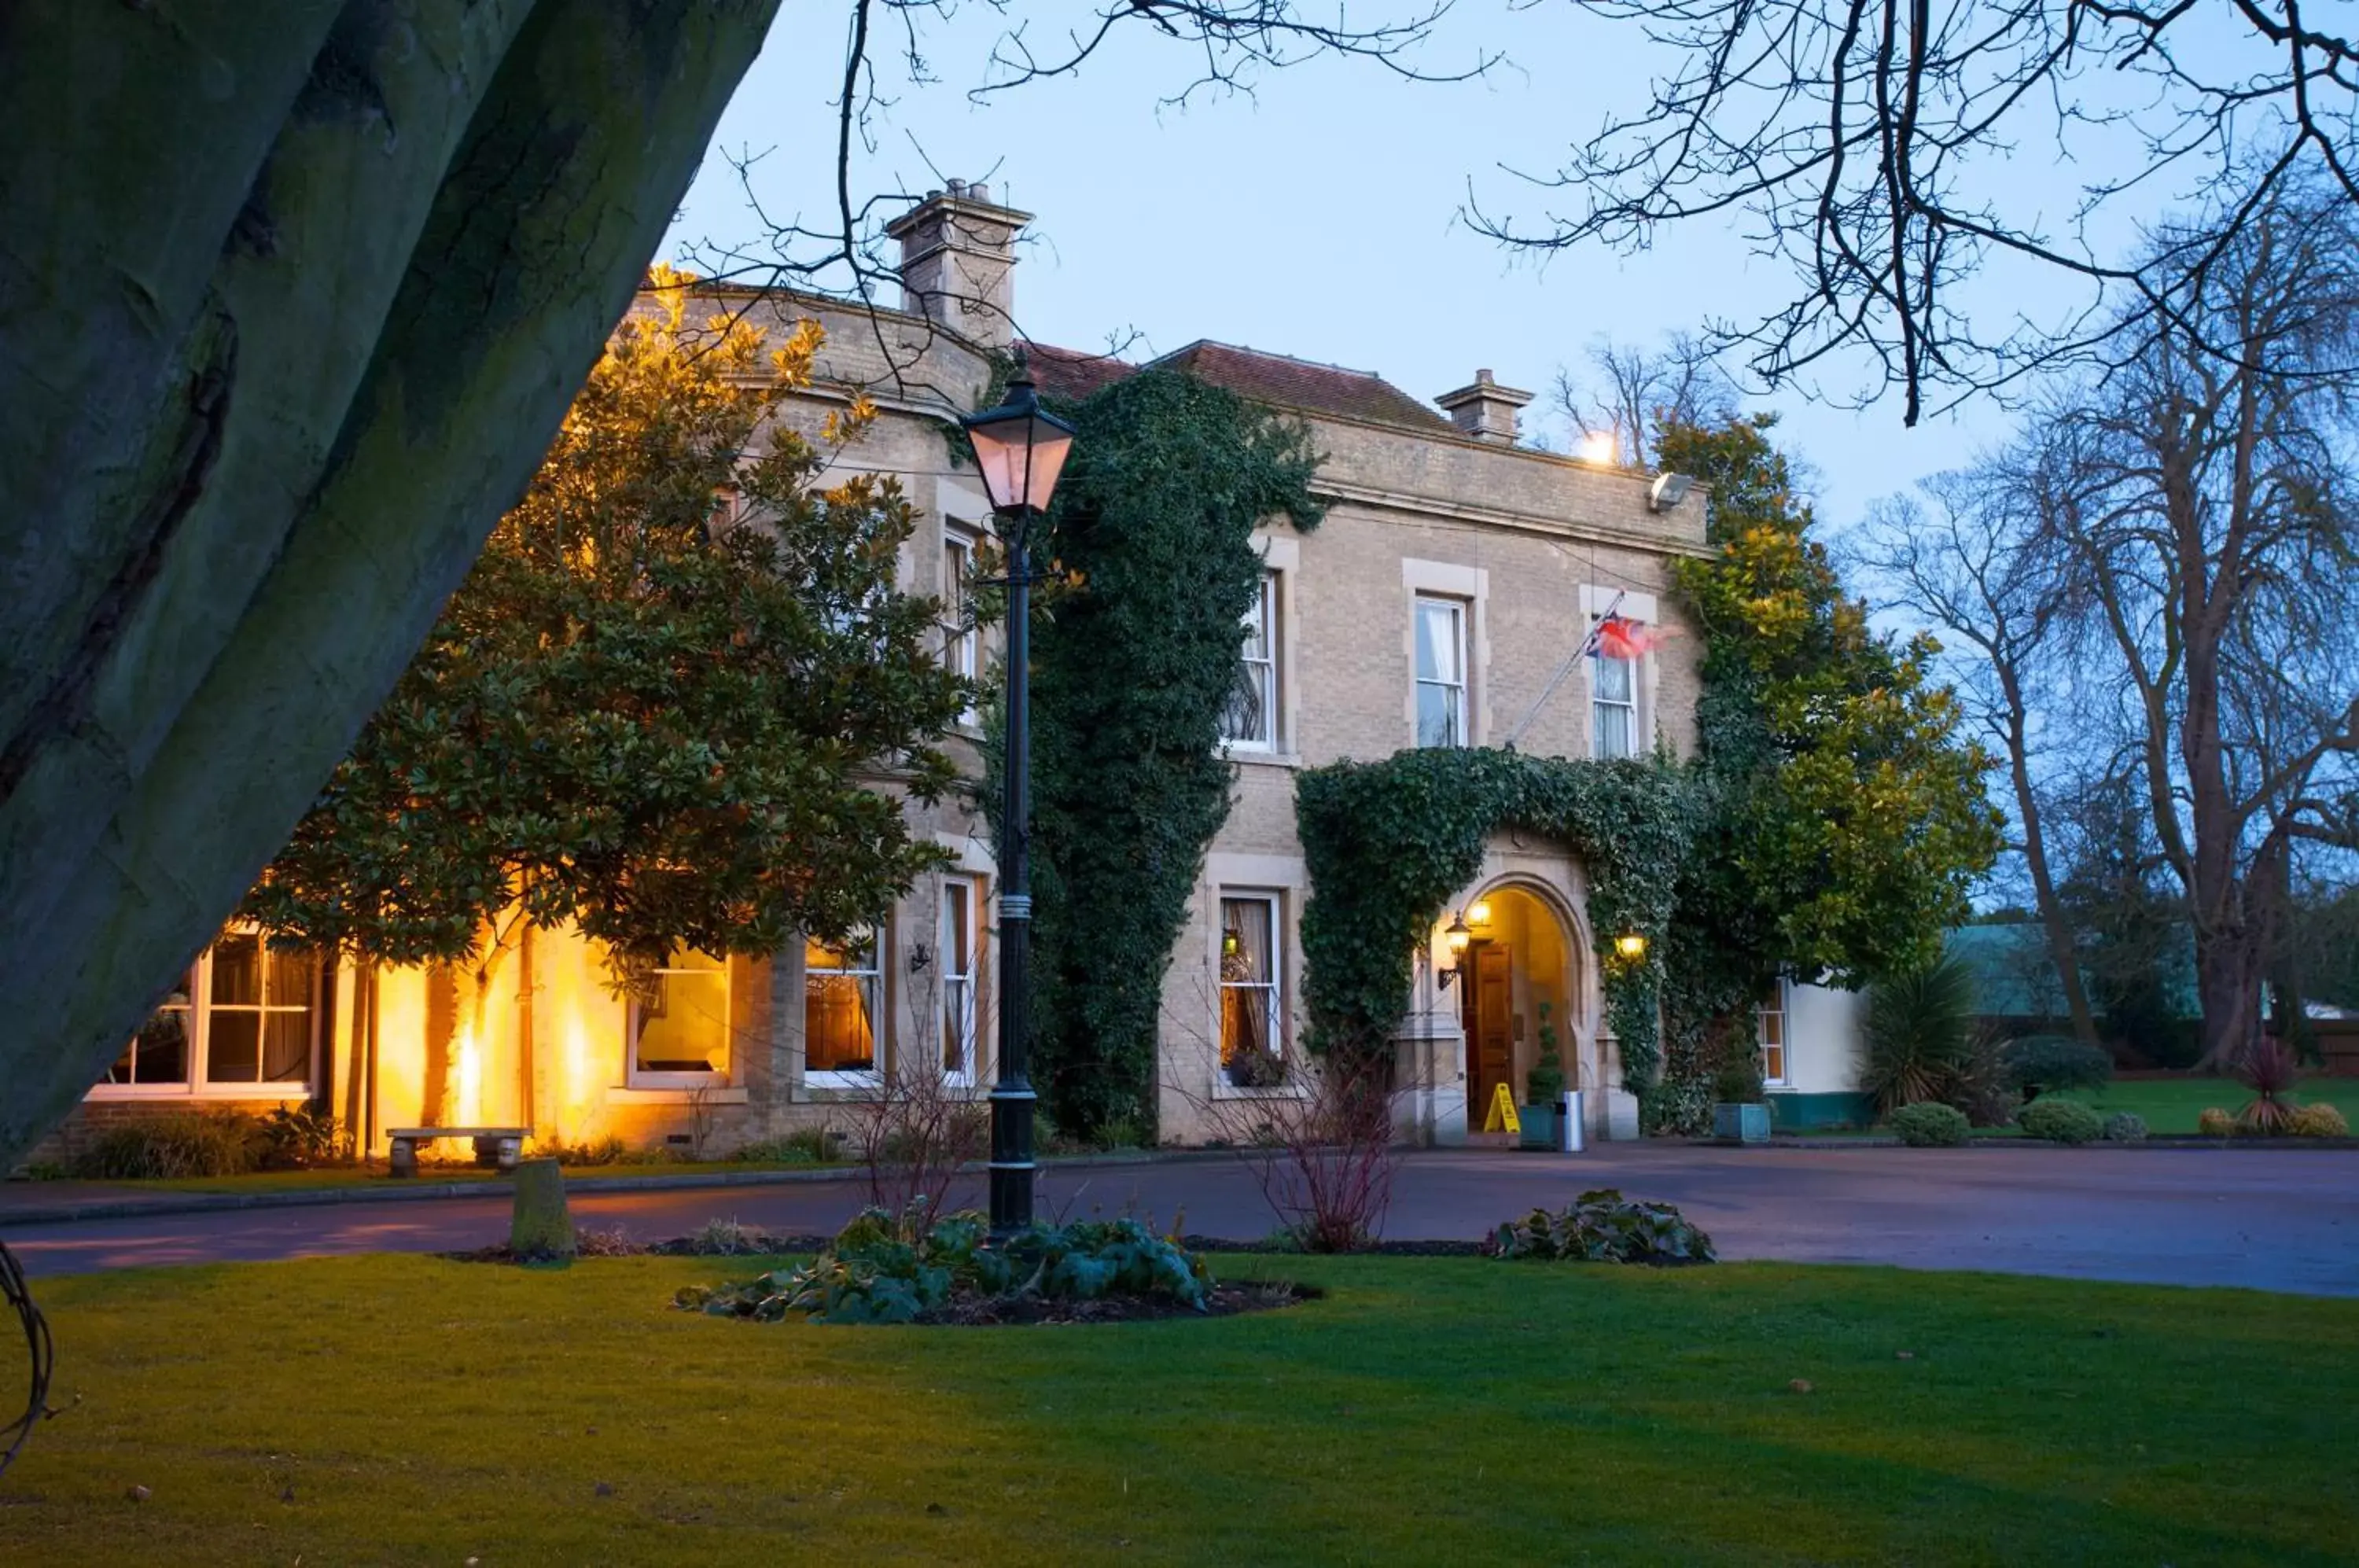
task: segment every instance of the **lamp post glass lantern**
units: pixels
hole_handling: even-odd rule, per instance
[[[997,1071],[992,1094],[989,1211],[992,1232],[1002,1236],[1030,1226],[1034,1216],[1034,1127],[1036,1097],[1028,1080],[1029,1007],[1028,757],[1028,537],[1033,519],[1047,512],[1075,434],[1073,426],[1042,411],[1020,351],[1004,404],[963,419],[1007,557],[1007,680],[1000,871],[1001,887],[998,939],[1000,996]]]

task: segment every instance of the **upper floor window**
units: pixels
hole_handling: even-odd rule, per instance
[[[1788,1013],[1785,981],[1773,981],[1756,1008],[1756,1039],[1765,1084],[1780,1085],[1788,1083]]]
[[[1221,736],[1232,748],[1268,750],[1276,749],[1278,699],[1278,674],[1276,652],[1277,610],[1277,576],[1265,571],[1244,621],[1240,657],[1233,686],[1222,716]]]
[[[1638,660],[1629,658],[1616,657],[1601,651],[1593,659],[1592,703],[1593,718],[1593,756],[1603,758],[1636,756],[1638,732],[1636,693]]]
[[[647,991],[632,1002],[629,1018],[630,1046],[628,1083],[641,1086],[702,1086],[726,1077],[730,1062],[729,982],[725,959],[681,946],[653,972]]]
[[[981,670],[981,637],[970,589],[974,565],[974,541],[962,533],[945,533],[940,598],[943,607],[944,662],[951,673],[970,681],[978,681]],[[971,707],[963,711],[959,723],[971,727],[980,724],[979,711]]]
[[[162,1093],[215,1091],[277,1097],[308,1093],[313,1067],[321,965],[314,953],[275,951],[258,932],[226,931],[198,958],[109,1069],[104,1087]]]
[[[1453,747],[1467,745],[1467,708],[1465,605],[1458,600],[1419,595],[1415,600],[1416,742],[1419,747]]]
[[[805,1058],[807,1073],[875,1073],[879,1067],[876,1021],[880,1013],[881,974],[875,931],[860,931],[841,944],[807,939],[805,946]]]

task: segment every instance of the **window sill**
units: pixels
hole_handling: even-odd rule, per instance
[[[810,1074],[793,1089],[791,1098],[796,1103],[857,1103],[873,1101],[883,1095],[884,1084],[880,1075]]]
[[[1221,753],[1223,760],[1243,765],[1293,770],[1301,768],[1304,765],[1299,754],[1251,749],[1236,749],[1223,747]]]
[[[1212,1087],[1212,1100],[1215,1101],[1300,1100],[1310,1098],[1310,1091],[1307,1085],[1293,1083],[1266,1087],[1245,1087],[1216,1081]]]
[[[745,1105],[749,1103],[749,1093],[745,1087],[716,1084],[709,1088],[684,1086],[611,1086],[604,1092],[608,1105],[694,1105],[701,1099],[706,1105]]]

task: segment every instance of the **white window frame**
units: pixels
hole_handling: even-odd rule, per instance
[[[886,945],[883,927],[868,929],[869,963],[866,968],[813,967],[809,962],[810,939],[805,938],[803,971],[802,1023],[806,1087],[810,1089],[874,1090],[883,1086],[888,1049]],[[814,1070],[809,1066],[809,1029],[810,981],[814,975],[845,976],[868,980],[874,987],[869,999],[868,1016],[872,1034],[872,1067],[863,1070]]]
[[[984,888],[980,878],[962,874],[943,877],[938,927],[938,961],[944,1082],[956,1086],[972,1086],[977,1082],[980,1067],[978,984],[981,976],[983,946],[980,913]],[[953,966],[960,944],[956,939],[960,917],[965,927],[966,968],[963,974]],[[951,1050],[956,1044],[955,1066]]]
[[[1765,1087],[1790,1087],[1792,1081],[1792,1013],[1789,984],[1782,977],[1775,982],[1773,992],[1757,1002],[1756,1040]],[[1776,1046],[1779,1070],[1773,1074],[1769,1070],[1768,1019],[1774,1016],[1778,1021],[1778,1040]],[[1774,997],[1775,1008],[1769,1005]]]
[[[1419,592],[1412,597],[1411,654],[1413,738],[1418,748],[1463,748],[1469,745],[1471,698],[1471,604],[1459,597]],[[1426,677],[1419,670],[1415,655],[1428,606],[1447,610],[1450,616],[1457,674],[1455,681]],[[1425,737],[1421,717],[1423,691],[1428,686],[1456,694],[1451,739],[1439,746],[1430,746]]]
[[[1223,714],[1222,746],[1232,752],[1273,753],[1278,749],[1280,731],[1281,673],[1279,664],[1279,583],[1277,571],[1265,567],[1258,586],[1255,607],[1241,624],[1249,634],[1258,620],[1263,654],[1257,657],[1248,652],[1249,639],[1241,637],[1236,680],[1241,685],[1249,674],[1258,673],[1264,734],[1258,736],[1236,736],[1225,733],[1226,713]]]
[[[1231,990],[1262,990],[1266,1041],[1288,1081],[1295,1068],[1286,1029],[1287,930],[1285,920],[1287,903],[1284,892],[1266,888],[1223,887],[1214,888],[1216,987],[1213,1071],[1216,1086],[1224,1093],[1236,1094],[1288,1089],[1290,1083],[1250,1087],[1231,1083],[1227,1064],[1222,1058],[1228,995]],[[1225,906],[1232,902],[1262,904],[1266,907],[1269,945],[1266,966],[1268,979],[1259,982],[1232,982],[1220,971],[1227,929]]]
[[[973,569],[977,543],[976,536],[964,529],[946,525],[943,533],[941,603],[943,606],[944,663],[951,672],[971,681],[981,680],[981,631],[974,620],[974,607],[966,587]],[[966,728],[980,727],[981,716],[978,709],[970,706],[961,713],[958,724]]]
[[[1611,657],[1601,650],[1593,652],[1590,688],[1591,708],[1591,749],[1593,757],[1636,757],[1643,752],[1639,701],[1644,668],[1644,659]],[[1609,752],[1605,746],[1604,719],[1608,710],[1618,710],[1626,716],[1627,750]],[[1603,696],[1603,674],[1609,665],[1621,667],[1626,677],[1628,695],[1621,700]]]
[[[632,997],[626,1011],[625,1042],[625,1087],[633,1088],[673,1088],[694,1089],[729,1086],[733,1082],[736,1042],[734,1023],[734,983],[727,955],[703,955],[716,958],[722,981],[723,1003],[722,1016],[726,1065],[717,1070],[679,1072],[643,1070],[639,1065],[638,1041],[641,1024],[641,999]],[[714,970],[685,967],[676,961],[687,950],[675,950],[675,962],[656,967],[651,973],[658,985],[665,975],[675,974],[710,975]]]
[[[206,1099],[295,1102],[310,1098],[319,1081],[323,1006],[328,964],[322,960],[314,964],[310,997],[305,1007],[310,1024],[304,1078],[299,1082],[212,1081],[210,1076],[214,944],[210,943],[190,964],[188,973],[190,981],[186,1029],[187,1073],[184,1080],[154,1083],[100,1082],[88,1092],[85,1098],[109,1100]],[[257,1007],[262,1012],[299,1010],[290,1006],[273,1005],[268,998],[269,943],[250,927],[235,926],[223,931],[222,936],[257,936],[265,965],[265,999]],[[235,1010],[248,1010],[247,1004],[235,1004]]]

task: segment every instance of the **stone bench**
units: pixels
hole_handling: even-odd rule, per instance
[[[390,1174],[397,1177],[414,1176],[418,1170],[418,1147],[442,1139],[472,1138],[479,1163],[491,1158],[502,1171],[513,1171],[520,1160],[522,1145],[530,1129],[520,1127],[438,1127],[386,1129],[391,1143]]]

